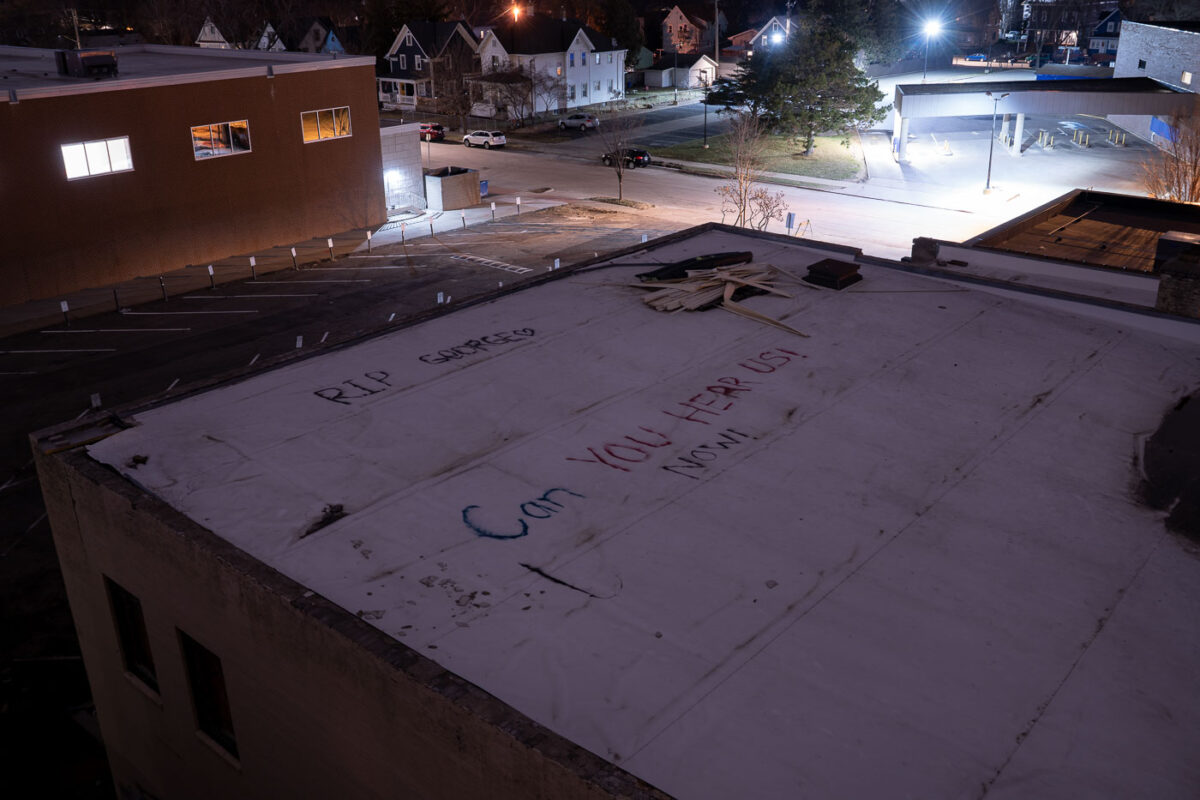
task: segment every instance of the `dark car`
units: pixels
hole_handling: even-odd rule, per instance
[[[420,122],[420,137],[422,141],[443,141],[445,138],[445,130],[442,124],[434,123]]]
[[[626,166],[633,168],[648,166],[651,162],[651,157],[648,151],[642,149],[632,148],[627,148],[622,151],[622,158]],[[602,156],[603,163],[607,166],[611,166],[616,159],[616,153],[607,153]]]

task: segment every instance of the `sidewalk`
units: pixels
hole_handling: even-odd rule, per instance
[[[283,270],[299,270],[332,260],[341,260],[358,254],[509,217],[536,212],[563,202],[533,195],[491,194],[479,205],[467,209],[394,215],[376,230],[356,229],[304,241],[231,256],[203,265],[190,265],[156,275],[130,279],[117,284],[80,290],[55,297],[0,308],[0,337],[76,321],[94,314],[115,311],[151,302],[169,303],[172,297],[235,281],[252,279]]]

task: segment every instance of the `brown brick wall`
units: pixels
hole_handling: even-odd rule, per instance
[[[202,82],[33,99],[0,104],[0,139],[4,140],[5,164],[0,180],[0,217],[3,221],[5,254],[0,261],[0,306],[143,276],[382,222],[386,219],[374,79],[370,67],[346,67]],[[60,144],[128,135],[135,170],[68,181],[63,167]],[[253,152],[197,161],[192,152],[190,126],[248,119]],[[301,139],[300,112],[336,106],[351,107],[352,137],[305,144]]]

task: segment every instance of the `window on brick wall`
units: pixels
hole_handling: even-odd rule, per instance
[[[158,691],[157,677],[141,603],[138,598],[105,575],[104,581],[125,671],[152,690]]]
[[[251,148],[248,124],[247,120],[241,120],[191,127],[191,134],[194,156],[196,160],[219,156],[250,152]]]
[[[349,107],[339,107],[316,111],[302,112],[302,129],[303,141],[307,143],[337,138],[351,137],[351,125]]]
[[[195,713],[197,728],[215,743],[236,758],[238,753],[227,689],[220,658],[184,632],[178,631]]]
[[[74,179],[133,170],[129,139],[127,136],[101,140],[60,145],[67,178]]]

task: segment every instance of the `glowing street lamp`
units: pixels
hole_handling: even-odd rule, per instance
[[[771,35],[770,40],[772,44],[777,45],[784,40],[784,35],[777,30]]]
[[[520,14],[520,6],[514,5],[511,10],[512,12],[514,21],[518,21]]]
[[[926,39],[924,65],[922,83],[926,82],[928,63],[929,48],[931,38],[938,36],[943,28],[940,20],[928,20],[923,27]]]

